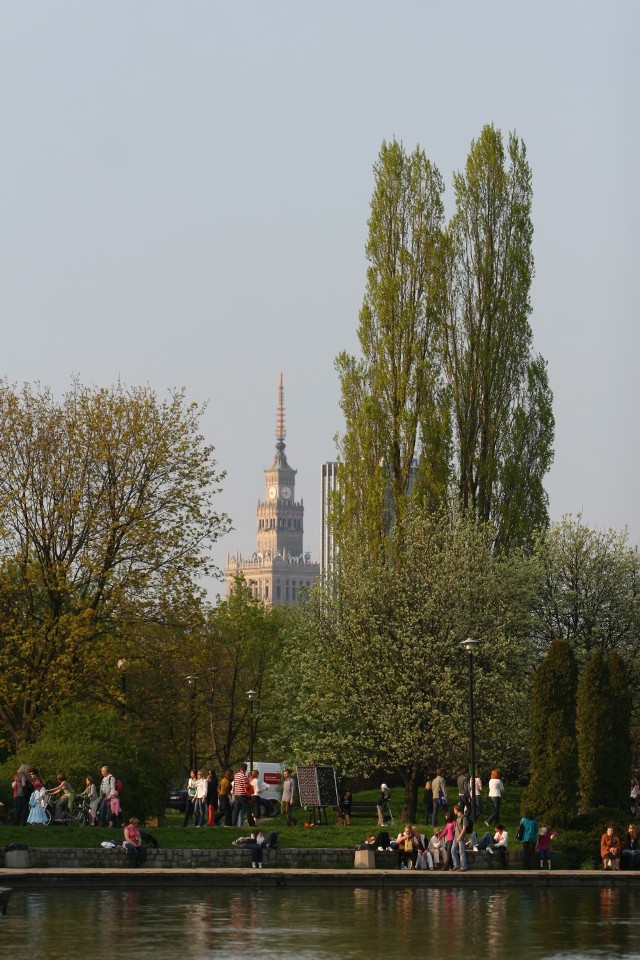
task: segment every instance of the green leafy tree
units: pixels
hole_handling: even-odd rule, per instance
[[[200,653],[200,663],[204,668],[202,673],[213,678],[209,697],[205,692],[202,715],[206,720],[201,724],[203,747],[222,769],[247,758],[250,741],[250,702],[247,694],[250,689],[255,691],[253,717],[254,757],[261,756],[269,716],[279,707],[273,703],[274,691],[270,678],[278,669],[288,611],[280,607],[269,608],[253,596],[251,588],[240,574],[229,597],[215,608],[208,619],[205,643]]]
[[[528,618],[536,576],[533,560],[521,556],[495,557],[487,527],[470,520],[449,521],[417,511],[406,514],[403,567],[371,563],[357,545],[347,544],[348,556],[343,556],[338,592],[317,593],[286,640],[279,685],[281,702],[288,705],[274,747],[298,762],[326,761],[355,776],[384,769],[405,783],[405,816],[415,815],[418,782],[424,771],[442,765],[452,767],[470,759],[467,728],[468,664],[461,643],[469,635],[481,641],[475,663],[477,757],[479,764],[525,766],[526,756]]]
[[[523,795],[522,807],[531,809],[539,819],[543,818],[551,825],[566,824],[577,813],[578,785],[578,753],[576,741],[576,714],[577,664],[570,644],[565,639],[554,639],[535,673],[531,694],[530,733],[530,782]]]
[[[443,216],[441,176],[419,147],[409,156],[396,140],[383,144],[374,170],[375,178],[366,251],[368,263],[366,291],[358,329],[362,359],[343,353],[336,360],[342,391],[341,403],[347,425],[341,452],[347,468],[341,477],[341,501],[337,521],[346,536],[357,526],[364,547],[376,561],[382,549],[392,556],[394,540],[403,528],[415,459],[419,452],[420,420],[438,405],[438,370],[433,345],[437,323],[437,296],[438,254]],[[429,436],[432,449],[428,463],[430,488],[436,497],[447,479],[441,460],[446,459],[446,431],[442,431],[434,411],[431,418],[437,427]]]
[[[462,509],[473,509],[481,519],[494,521],[498,545],[530,544],[534,531],[546,526],[548,500],[542,482],[553,460],[554,421],[545,360],[533,353],[529,295],[533,272],[531,204],[532,196],[531,174],[523,141],[511,133],[505,150],[501,132],[488,124],[471,146],[464,172],[454,174],[455,212],[448,226],[445,246],[441,336],[442,360],[453,429],[454,464],[453,475]]]
[[[227,517],[216,512],[212,504],[221,479],[210,447],[199,433],[200,410],[178,391],[162,402],[150,388],[85,388],[76,381],[59,402],[48,389],[25,386],[20,392],[4,381],[0,385],[0,662],[0,726],[3,738],[19,746],[36,736],[40,719],[62,701],[86,697],[87,689],[96,689],[96,697],[106,696],[119,652],[115,638],[129,622],[157,619],[162,605],[200,591],[195,578],[211,569],[208,548],[227,527]]]
[[[627,532],[592,530],[584,524],[581,517],[567,516],[538,537],[536,551],[544,568],[544,587],[540,600],[536,622],[536,638],[542,651],[554,636],[564,637],[570,642],[580,663],[584,664],[595,650],[606,652],[616,650],[631,664],[636,660],[640,649],[640,559],[637,549],[630,547]]]

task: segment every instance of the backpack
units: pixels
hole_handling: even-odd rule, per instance
[[[123,786],[122,782],[119,778],[115,778],[115,790],[118,794],[120,797],[122,794]]]
[[[278,845],[278,835],[276,831],[270,831],[266,834],[264,846],[269,849],[277,849]]]

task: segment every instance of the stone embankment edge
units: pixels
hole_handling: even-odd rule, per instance
[[[24,870],[0,869],[0,886],[9,886],[13,889],[30,889],[79,887],[88,888],[146,886],[153,887],[166,885],[263,888],[267,887],[290,888],[302,886],[435,888],[440,887],[483,887],[492,889],[512,887],[543,888],[566,886],[611,887],[638,886],[640,873],[591,871],[499,871],[447,872],[380,870],[283,869],[267,868],[260,870],[227,867],[214,869],[126,869],[108,868],[85,869],[29,868]]]

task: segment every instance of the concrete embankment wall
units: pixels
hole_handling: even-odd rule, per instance
[[[74,869],[116,868],[120,869],[128,863],[122,848],[108,849],[97,846],[93,848],[45,847],[30,847],[25,851],[14,851],[7,861],[5,852],[0,850],[0,867]],[[161,869],[238,868],[249,866],[251,861],[250,852],[239,847],[223,850],[189,849],[148,849],[146,867]],[[351,869],[354,865],[354,848],[279,848],[263,851],[264,866],[286,869]],[[484,870],[499,867],[494,857],[490,857],[486,854],[469,855],[469,869],[479,868]],[[376,869],[394,869],[396,865],[395,851],[375,852]],[[516,869],[520,866],[518,854],[511,854],[510,865]]]
[[[121,868],[127,864],[126,854],[121,848],[107,849],[98,846],[94,848],[32,847],[25,851],[14,851],[15,856],[8,858],[4,851],[0,852],[0,867],[18,866],[17,860],[25,867],[70,869],[75,868]],[[249,866],[251,862],[250,851],[235,847],[229,850],[179,849],[147,850],[146,867],[162,869],[233,868]],[[354,851],[350,849],[317,848],[313,849],[280,849],[263,851],[264,865],[282,868],[313,868],[346,869],[354,867]],[[393,865],[393,858],[388,856],[384,859],[384,865]]]

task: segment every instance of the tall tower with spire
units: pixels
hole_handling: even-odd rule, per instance
[[[319,574],[319,564],[311,562],[310,556],[303,551],[303,530],[304,508],[302,500],[296,501],[295,492],[296,470],[289,465],[285,452],[285,416],[283,378],[280,372],[276,426],[276,450],[273,462],[265,471],[265,499],[257,504],[257,549],[250,558],[244,558],[239,554],[228,556],[225,572],[227,597],[233,588],[235,578],[241,573],[251,586],[254,595],[269,605],[295,602],[303,591],[307,591]]]

